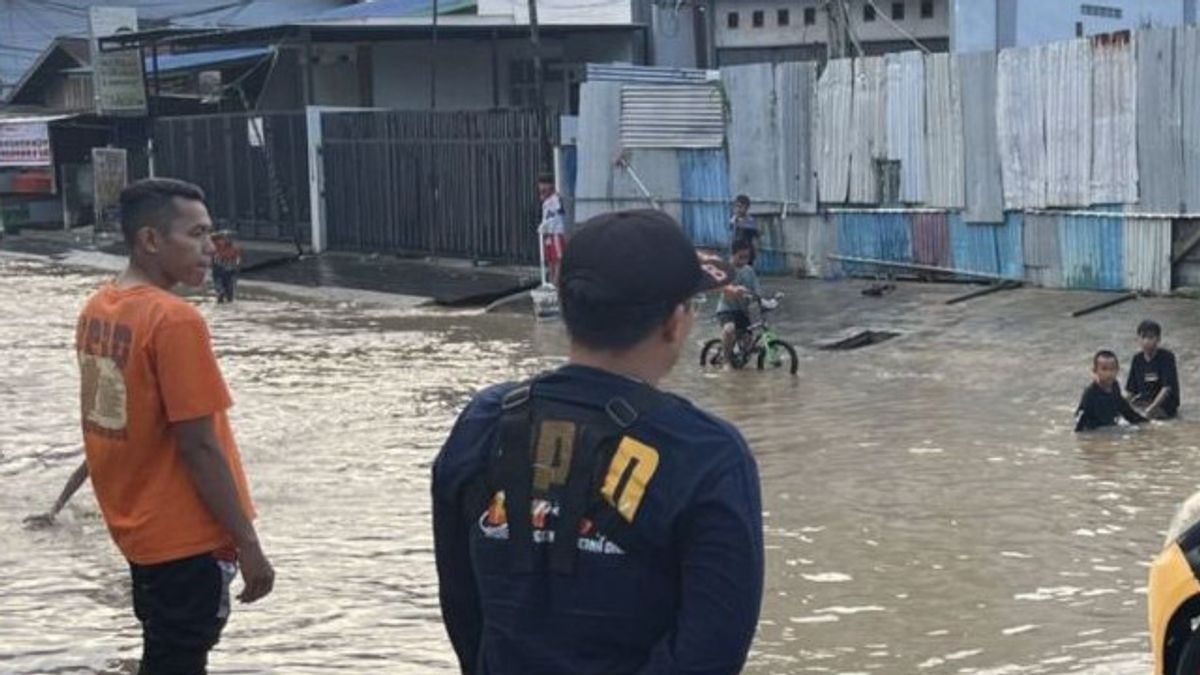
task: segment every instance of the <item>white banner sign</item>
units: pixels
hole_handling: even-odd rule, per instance
[[[127,153],[125,149],[103,148],[92,148],[92,159],[94,190],[95,224],[96,231],[116,232],[120,229],[119,197],[127,182]]]
[[[48,125],[44,122],[21,122],[19,123],[0,123],[0,167],[50,166],[52,162]]]
[[[137,12],[134,8],[91,6],[89,13],[93,75],[97,113],[101,115],[145,115],[147,111],[142,58],[138,49],[102,52],[99,48],[99,38],[138,31]]]

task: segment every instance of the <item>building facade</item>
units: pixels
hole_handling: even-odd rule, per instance
[[[950,14],[947,0],[803,0],[799,2],[783,0],[718,0],[714,5],[712,21],[718,65],[732,65],[740,63],[820,60],[826,58],[831,40],[845,42],[848,55],[875,55],[918,48],[917,43],[931,51],[947,51],[949,47]]]
[[[1043,0],[951,0],[952,50],[958,53],[1030,46],[1049,42],[1142,28],[1175,26],[1195,21],[1195,0],[1093,0],[1089,2],[1047,2]]]

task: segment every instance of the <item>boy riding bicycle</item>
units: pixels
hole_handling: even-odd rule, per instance
[[[725,357],[724,362],[725,369],[731,369],[733,361],[733,348],[736,340],[747,331],[750,326],[749,308],[752,301],[762,295],[757,275],[750,263],[753,252],[753,246],[749,239],[738,239],[733,243],[731,261],[735,269],[734,282],[723,290],[717,309],[716,316],[722,328],[722,339]]]

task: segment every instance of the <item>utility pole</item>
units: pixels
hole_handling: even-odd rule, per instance
[[[549,140],[546,128],[546,109],[544,95],[544,83],[543,66],[540,48],[539,26],[537,10],[537,0],[528,0],[528,5],[534,81],[534,93],[540,153],[540,170],[546,170],[550,163]]]
[[[827,18],[826,26],[827,30],[826,45],[826,62],[842,57],[844,53],[844,48],[842,43],[841,16],[840,8],[835,7],[837,0],[824,0],[823,7]]]
[[[827,60],[845,58],[849,55],[848,50],[850,40],[849,35],[850,27],[849,23],[851,14],[846,5],[846,0],[825,0],[823,7],[827,16],[827,41],[826,56]]]
[[[437,72],[438,50],[439,6],[438,0],[433,0],[432,5],[432,44],[430,52],[430,104],[431,109],[436,109],[437,105],[437,93],[436,88]]]

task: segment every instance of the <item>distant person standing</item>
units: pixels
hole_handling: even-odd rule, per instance
[[[538,229],[542,242],[544,257],[549,273],[549,282],[557,286],[559,277],[559,268],[565,245],[564,209],[556,189],[554,175],[543,174],[538,177],[537,187],[539,197],[541,201],[542,219]]]
[[[237,279],[242,261],[242,251],[233,240],[232,234],[226,231],[215,234],[212,238],[215,249],[212,271],[214,285],[217,292],[217,303],[223,303],[234,301]]]
[[[230,612],[229,586],[240,565],[246,585],[238,598],[249,604],[272,592],[275,572],[264,554],[252,522],[255,512],[228,416],[232,401],[214,354],[206,321],[194,306],[171,292],[177,284],[201,287],[215,251],[211,236],[212,225],[201,189],[191,184],[167,178],[135,181],[121,193],[121,227],[131,254],[125,271],[90,296],[76,324],[76,347],[81,374],[81,413],[87,468],[98,504],[117,547],[130,564],[133,609],[144,630],[140,675],[204,675],[209,652],[217,643]]]
[[[749,241],[752,245],[756,244],[760,234],[754,217],[749,214],[752,200],[746,195],[742,194],[737,196],[734,203],[734,212],[730,220],[731,245],[738,241]]]
[[[751,265],[755,262],[760,234],[755,218],[749,214],[751,200],[747,195],[742,194],[735,197],[734,212],[729,223],[731,250],[740,242],[747,242],[750,246],[750,254],[749,261]]]

